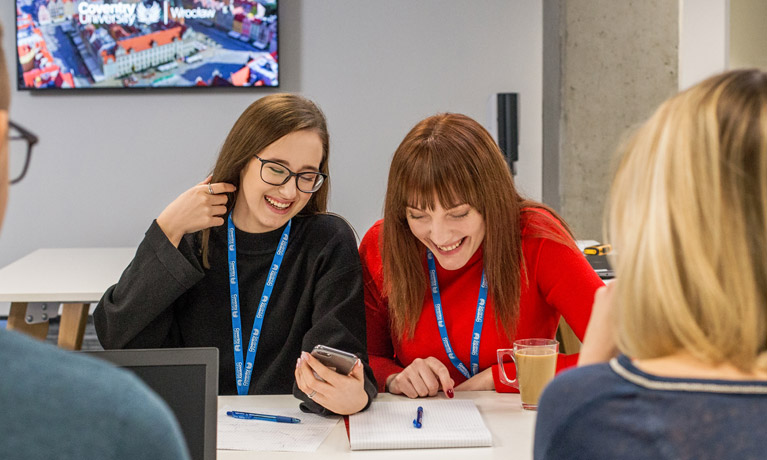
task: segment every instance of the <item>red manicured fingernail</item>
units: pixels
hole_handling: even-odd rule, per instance
[[[454,399],[454,390],[452,389],[448,389],[446,393],[447,393],[448,398],[452,399],[453,397]]]

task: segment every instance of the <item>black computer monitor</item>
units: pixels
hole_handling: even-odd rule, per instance
[[[83,353],[109,361],[118,366],[131,371],[140,378],[166,402],[176,416],[184,436],[192,459],[197,460],[214,460],[216,456],[218,374],[218,350],[214,348],[167,348],[163,349],[145,349],[89,351]]]

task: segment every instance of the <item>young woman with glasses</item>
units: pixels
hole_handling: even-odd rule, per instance
[[[459,114],[440,114],[419,122],[406,136],[394,154],[389,175],[383,220],[372,226],[359,246],[364,272],[369,356],[381,391],[404,394],[412,398],[433,395],[442,390],[451,398],[454,390],[482,390],[513,391],[499,382],[496,349],[511,348],[513,340],[527,338],[554,338],[562,314],[580,339],[584,334],[596,289],[604,284],[577,249],[567,226],[554,211],[541,204],[523,199],[515,189],[509,169],[499,149],[487,131],[474,120]],[[559,356],[558,368],[576,364],[576,356]],[[505,367],[507,375],[516,375],[512,363]]]
[[[105,293],[93,315],[97,332],[104,348],[135,348],[213,346],[219,348],[219,390],[221,394],[269,394],[294,392],[312,412],[348,414],[363,410],[377,393],[371,371],[367,363],[361,270],[352,229],[339,217],[327,214],[329,139],[324,115],[314,103],[296,95],[282,94],[263,97],[247,108],[232,128],[222,148],[211,177],[181,194],[151,225],[133,260],[118,283]],[[354,353],[361,358],[349,376],[340,375],[322,365],[308,353],[318,343]]]

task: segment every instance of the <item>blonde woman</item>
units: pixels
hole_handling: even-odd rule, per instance
[[[767,347],[767,115],[767,73],[745,69],[715,76],[665,102],[628,143],[612,187],[609,209],[609,239],[616,249],[617,282],[598,292],[579,364],[601,363],[576,369],[555,378],[542,397],[536,422],[535,459],[668,458],[680,459],[765,458],[767,439],[759,430],[767,410],[767,377],[765,355]]]

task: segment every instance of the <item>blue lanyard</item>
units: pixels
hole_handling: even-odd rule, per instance
[[[430,280],[432,295],[437,322],[444,347],[449,359],[456,368],[468,379],[479,372],[479,348],[482,331],[483,320],[487,295],[487,284],[484,269],[483,270],[476,310],[475,319],[472,337],[471,354],[471,374],[464,364],[454,353],[447,334],[447,330],[445,326],[441,304],[441,300],[437,278],[436,267],[433,255],[431,251],[427,249],[427,259],[429,268]]]
[[[292,219],[287,225],[281,236],[280,242],[274,256],[270,270],[262,294],[254,322],[243,373],[243,361],[241,323],[239,301],[239,290],[236,257],[235,230],[230,212],[228,219],[228,231],[227,235],[231,310],[233,334],[235,367],[237,391],[239,395],[247,395],[264,317],[265,313],[288,242]]]

